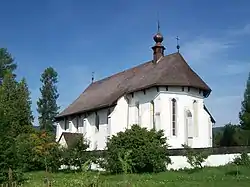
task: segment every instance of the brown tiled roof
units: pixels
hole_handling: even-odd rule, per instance
[[[63,136],[64,136],[67,146],[70,147],[80,139],[78,138],[83,138],[83,134],[79,133],[73,133],[67,132],[63,132],[60,137],[58,141],[59,143],[61,139]]]
[[[58,118],[74,114],[78,114],[99,108],[106,107],[113,105],[122,95],[147,88],[155,86],[188,86],[198,88],[204,90],[204,96],[206,97],[210,94],[211,90],[208,86],[189,66],[184,59],[180,53],[174,53],[163,57],[158,63],[154,63],[151,61],[142,64],[130,69],[126,70],[90,84],[86,90],[70,105],[55,118]]]

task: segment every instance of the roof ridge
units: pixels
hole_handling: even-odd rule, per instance
[[[92,84],[98,83],[108,79],[119,75],[128,71],[132,71],[133,69],[138,68],[146,64],[151,63],[152,63],[153,60],[149,60],[151,61],[144,62],[135,66],[132,67],[119,72],[113,74],[109,76],[105,77],[104,78],[93,82]],[[178,54],[178,52],[174,52],[176,53],[173,53],[163,56],[163,58],[173,55]]]

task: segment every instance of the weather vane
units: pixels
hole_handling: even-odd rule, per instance
[[[176,47],[179,53],[180,46],[179,43],[180,38],[177,36],[176,38],[177,42],[177,46]]]

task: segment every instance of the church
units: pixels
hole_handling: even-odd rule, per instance
[[[101,150],[105,149],[108,138],[136,124],[149,129],[164,130],[167,141],[171,149],[182,148],[182,144],[186,144],[194,148],[212,147],[212,128],[215,122],[214,119],[205,105],[204,100],[210,95],[211,91],[209,87],[191,68],[179,52],[171,54],[164,55],[165,48],[162,43],[164,38],[159,31],[154,37],[155,44],[152,48],[152,57],[149,61],[97,81],[92,82],[78,98],[74,101],[56,117],[56,123],[57,127],[56,138],[59,143],[63,145],[68,145],[73,138],[77,136],[83,136],[89,140],[90,146],[89,150]]]

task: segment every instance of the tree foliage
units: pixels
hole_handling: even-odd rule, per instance
[[[237,125],[234,125],[230,123],[228,125],[227,123],[221,131],[213,133],[213,146],[216,147],[220,147],[237,146],[243,146],[250,145],[250,131],[242,129],[241,126]]]
[[[246,88],[244,94],[244,98],[241,104],[242,106],[241,105],[241,110],[239,114],[240,122],[242,128],[246,130],[250,130],[250,72],[248,78],[246,85]]]
[[[52,171],[56,171],[59,169],[61,160],[61,152],[59,148],[59,144],[55,141],[55,136],[44,131],[38,131],[32,133],[19,135],[17,138],[16,150],[18,157],[19,163],[19,167],[25,171],[40,170]]]
[[[56,71],[51,67],[45,69],[41,76],[40,82],[41,80],[42,84],[42,85],[40,89],[41,95],[37,103],[37,110],[39,114],[38,120],[39,119],[40,128],[49,132],[54,132],[53,122],[55,117],[58,113],[59,108],[57,105],[57,100],[59,96],[57,89],[56,83],[58,82],[58,75]]]
[[[62,156],[62,164],[69,167],[67,168],[69,168],[72,166],[76,167],[81,170],[84,163],[91,159],[91,155],[86,151],[89,147],[89,144],[86,139],[82,136],[83,137],[78,137],[74,139],[71,145],[67,147],[61,148],[62,150],[63,155]]]
[[[186,151],[187,162],[189,163],[192,168],[197,169],[202,169],[203,167],[203,165],[202,165],[208,157],[209,156],[209,152],[207,151],[199,152],[195,152],[193,149],[186,145],[182,145]]]
[[[0,86],[3,80],[5,75],[10,72],[13,74],[13,73],[17,66],[14,62],[14,60],[10,53],[8,52],[6,48],[0,48]]]
[[[2,176],[2,180],[6,180],[6,175],[16,180],[18,179],[14,177],[20,177],[20,175],[17,175],[18,164],[18,158],[16,150],[16,137],[23,133],[30,132],[32,128],[32,120],[33,118],[31,113],[29,95],[28,89],[25,81],[17,82],[14,77],[12,73],[6,73],[0,87],[0,130],[1,128],[0,135],[0,175]]]
[[[4,119],[7,124],[5,127],[6,128],[5,134],[9,136],[15,137],[22,133],[24,133],[28,131],[32,128],[32,124],[33,118],[31,110],[31,103],[29,95],[30,95],[27,85],[24,79],[20,82],[17,82],[14,78],[13,74],[9,73],[7,74],[6,74],[0,87],[0,110],[2,110]]]
[[[167,145],[165,136],[163,131],[148,130],[137,125],[133,125],[130,130],[127,128],[125,132],[119,132],[116,136],[112,136],[107,143],[107,152],[102,165],[107,170],[113,173],[119,173],[123,172],[124,168],[124,163],[120,161],[126,159],[126,168],[130,168],[131,172],[135,173],[150,172],[160,172],[166,170],[166,164],[170,163],[170,159],[167,155]]]

